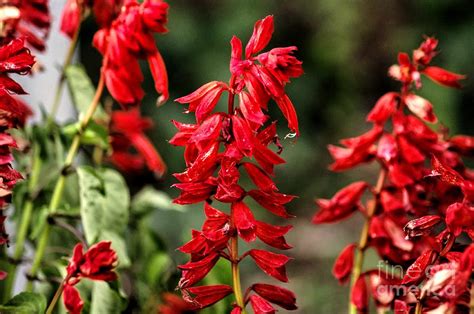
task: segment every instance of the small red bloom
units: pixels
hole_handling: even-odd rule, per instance
[[[333,267],[332,273],[334,277],[338,279],[341,284],[346,283],[349,278],[352,271],[354,256],[354,251],[356,248],[356,244],[350,244],[344,248],[339,255],[336,260]]]
[[[424,74],[434,81],[442,85],[449,87],[457,88],[461,88],[459,81],[466,78],[466,76],[450,72],[442,68],[434,66],[430,66],[425,68],[422,72]]]
[[[88,278],[94,280],[99,280],[110,281],[115,280],[117,276],[114,270],[117,264],[117,255],[111,247],[111,242],[103,241],[91,246],[84,254],[82,244],[80,243],[75,246],[73,255],[67,267],[67,276],[65,282],[72,285],[76,283],[82,278]]]
[[[250,299],[250,302],[255,314],[274,314],[277,312],[276,311],[270,303],[261,297],[256,295],[251,295],[249,299]]]
[[[67,284],[65,284],[63,292],[63,300],[66,310],[71,314],[80,314],[82,311],[84,304],[84,303],[80,296],[79,292],[74,286]]]
[[[321,209],[313,218],[313,223],[334,222],[345,218],[354,212],[361,209],[360,198],[368,187],[367,183],[361,181],[353,183],[337,192],[331,200],[323,199],[318,199],[316,202]]]
[[[148,169],[156,173],[158,177],[162,177],[166,170],[166,166],[163,160],[153,145],[143,132],[152,127],[152,120],[141,117],[138,107],[127,111],[113,111],[111,118],[111,140],[113,151],[111,158],[112,162],[120,169],[124,171],[134,171],[141,170],[145,164]],[[135,154],[129,150],[132,148],[139,154]]]
[[[354,304],[358,311],[363,312],[367,311],[368,305],[368,298],[367,285],[364,274],[363,276],[362,274],[356,281],[352,289],[351,294],[351,300],[352,304]]]

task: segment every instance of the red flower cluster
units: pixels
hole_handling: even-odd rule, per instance
[[[64,287],[63,296],[63,301],[66,308],[71,314],[77,314],[81,313],[84,304],[77,289],[74,286],[83,278],[87,278],[93,280],[112,281],[117,279],[117,274],[113,271],[117,264],[117,257],[116,253],[111,247],[111,242],[107,241],[103,241],[91,246],[84,254],[81,242],[74,247],[73,255],[67,267],[67,274],[63,283]]]
[[[121,170],[125,172],[133,172],[142,170],[146,166],[149,170],[154,172],[158,177],[162,176],[166,170],[166,166],[161,157],[145,134],[144,131],[152,127],[152,119],[142,118],[138,108],[134,108],[127,111],[116,111],[112,113],[111,120],[111,143],[113,151],[111,161]]]
[[[104,57],[104,69],[106,86],[111,94],[122,106],[127,107],[139,104],[144,95],[141,85],[143,78],[138,59],[147,59],[155,82],[155,89],[161,95],[158,100],[159,105],[163,103],[168,99],[168,80],[164,62],[155,44],[153,33],[166,33],[166,29],[168,4],[161,0],[145,0],[142,4],[135,0],[100,0],[92,1],[69,0],[63,12],[61,30],[71,38],[80,24],[85,8],[91,6],[100,29],[94,36],[94,45]]]
[[[48,35],[51,22],[51,18],[49,11],[48,0],[7,0],[1,2],[0,7],[2,11],[2,32],[0,35],[0,44],[5,44],[16,38],[24,38],[28,44],[38,50],[43,51],[45,48],[45,42]]]
[[[362,239],[358,246],[352,244],[345,248],[336,261],[333,273],[338,280],[345,282],[351,273],[359,278],[353,278],[352,301],[359,311],[366,311],[368,306],[367,277],[370,283],[370,292],[377,306],[383,308],[400,306],[400,300],[395,302],[398,296],[391,288],[402,284],[402,278],[378,270],[370,270],[359,274],[362,265],[354,265],[354,253],[356,246],[360,255],[369,247],[375,248],[381,257],[391,263],[406,268],[414,262],[429,265],[435,260],[434,256],[438,255],[452,245],[453,238],[446,231],[436,236],[407,239],[402,228],[413,218],[421,217],[432,213],[448,213],[447,208],[454,202],[462,199],[461,187],[441,182],[434,183],[432,179],[427,179],[431,172],[429,162],[431,155],[462,173],[457,175],[467,180],[473,176],[462,164],[459,153],[472,151],[472,137],[457,137],[447,140],[443,132],[435,132],[424,122],[435,123],[437,119],[430,102],[414,93],[414,88],[418,89],[422,87],[421,74],[444,86],[460,88],[459,81],[465,77],[429,64],[436,54],[437,40],[433,38],[427,38],[414,52],[411,59],[407,53],[398,54],[399,64],[389,68],[389,75],[402,83],[401,92],[388,92],[379,99],[367,117],[367,121],[374,124],[369,131],[359,136],[342,140],[343,147],[330,145],[329,150],[335,162],[329,167],[334,171],[343,171],[368,162],[377,161],[381,168],[377,186],[371,187],[367,182],[356,182],[342,189],[331,200],[321,199],[316,201],[320,209],[313,219],[313,223],[330,223],[339,221],[358,211],[365,215],[367,220]],[[414,223],[410,232],[416,235],[423,234],[442,219],[425,217],[422,224]],[[362,202],[366,191],[370,191],[373,195],[364,207]],[[418,256],[423,256],[423,261],[417,260]],[[461,207],[465,208],[467,203],[463,202]],[[417,302],[415,298],[406,302]]]
[[[258,54],[270,41],[274,27],[272,15],[255,23],[254,31],[245,49],[245,58],[242,60],[242,42],[235,36],[231,39],[232,54],[230,64],[231,78],[229,84],[217,81],[207,83],[189,95],[175,100],[189,106],[186,112],[195,112],[196,124],[174,123],[179,132],[169,141],[174,145],[185,147],[185,158],[187,170],[174,176],[181,182],[174,185],[181,190],[181,195],[173,201],[178,204],[190,204],[205,201],[204,210],[207,218],[201,231],[193,231],[193,239],[179,249],[183,252],[191,255],[191,261],[178,267],[183,271],[179,286],[185,299],[197,308],[204,308],[235,292],[236,302],[232,313],[241,313],[249,301],[256,313],[274,313],[275,309],[270,303],[276,304],[286,309],[296,309],[294,293],[280,287],[261,284],[251,286],[243,298],[239,287],[238,264],[249,255],[265,273],[283,282],[288,282],[285,267],[290,258],[285,255],[273,253],[265,250],[252,249],[240,256],[238,250],[238,237],[249,243],[257,239],[275,248],[284,250],[292,247],[285,242],[284,236],[292,226],[275,226],[256,220],[253,213],[243,200],[249,195],[264,208],[276,215],[285,218],[292,217],[283,206],[295,197],[280,193],[272,179],[274,166],[284,163],[283,159],[267,146],[273,142],[281,150],[277,135],[275,122],[266,124],[269,118],[266,114],[269,100],[273,99],[287,118],[290,129],[298,135],[298,123],[295,110],[284,89],[290,78],[297,77],[303,73],[301,62],[292,55],[297,47],[277,48],[265,53]],[[204,286],[193,286],[205,277],[221,257],[228,259],[232,264],[234,288],[226,285]],[[229,93],[228,113],[213,111],[220,99],[223,92]],[[239,184],[242,168],[257,188],[247,191]],[[219,202],[230,204],[230,215],[211,206],[212,199]],[[234,108],[234,96],[239,98],[239,108]],[[251,158],[244,162],[245,157]]]
[[[12,167],[13,157],[9,149],[16,147],[16,142],[8,132],[9,129],[23,126],[27,117],[32,113],[27,105],[12,96],[12,94],[26,94],[22,87],[8,76],[8,73],[28,74],[35,62],[35,60],[27,48],[25,48],[23,40],[16,39],[11,41],[5,45],[0,47],[0,246],[8,242],[8,237],[5,230],[4,222],[6,218],[3,216],[3,212],[9,203],[11,192],[17,181],[23,177]]]

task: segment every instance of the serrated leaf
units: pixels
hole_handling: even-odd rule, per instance
[[[131,210],[133,214],[140,215],[145,215],[157,209],[164,210],[170,210],[183,211],[183,206],[179,206],[172,203],[172,200],[169,195],[162,191],[157,190],[150,186],[145,186],[140,192],[136,194],[132,201]]]
[[[70,65],[65,69],[65,73],[69,88],[72,98],[73,103],[78,112],[83,115],[87,110],[94,97],[95,93],[95,88],[85,70],[83,66],[79,65]],[[93,117],[101,119],[106,118],[106,114],[99,105]]]
[[[46,298],[41,294],[34,293],[28,292],[22,292],[14,297],[6,303],[4,305],[0,305],[0,313],[5,314],[41,314],[45,312],[47,304]]]

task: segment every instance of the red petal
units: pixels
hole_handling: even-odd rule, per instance
[[[65,307],[70,314],[80,314],[84,305],[84,303],[81,298],[78,290],[74,287],[67,284],[66,284],[63,291],[63,300]]]
[[[161,105],[167,101],[169,97],[168,84],[168,77],[165,64],[163,59],[161,55],[158,50],[153,54],[148,56],[148,61],[153,79],[154,79],[155,87],[156,91],[161,95],[158,99],[158,105]]]
[[[232,127],[233,135],[235,139],[237,146],[242,153],[246,156],[252,156],[253,144],[254,136],[252,131],[246,120],[243,119],[233,114],[232,119]]]
[[[286,255],[274,253],[262,250],[253,249],[249,251],[249,255],[253,258],[255,262],[266,274],[284,282],[288,282],[285,265],[289,262],[290,258]]]
[[[273,314],[277,312],[275,310],[269,302],[259,296],[255,295],[251,295],[250,298],[250,302],[255,314]]]
[[[210,286],[200,286],[187,288],[182,290],[184,300],[192,304],[197,308],[201,309],[209,306],[219,301],[225,297],[233,292],[233,288],[227,285],[214,285]]]
[[[442,85],[449,87],[458,88],[462,87],[459,81],[466,78],[466,76],[450,72],[442,68],[434,66],[430,66],[425,68],[422,72],[434,81]]]
[[[257,283],[250,288],[258,294],[265,299],[270,302],[278,305],[283,308],[287,310],[297,310],[296,302],[296,298],[293,292],[284,288],[277,286],[266,284]]]
[[[402,284],[411,285],[416,285],[426,278],[426,271],[427,267],[433,263],[436,256],[435,252],[431,250],[426,250],[422,255],[418,257],[415,261],[407,270],[402,280]]]
[[[398,149],[397,144],[394,137],[390,134],[384,134],[381,138],[378,145],[377,153],[377,157],[380,159],[384,160],[385,162],[389,162],[396,158],[398,154]]]
[[[362,275],[357,279],[352,289],[351,294],[351,300],[352,304],[356,307],[358,311],[364,312],[367,310],[368,306],[368,300],[367,285],[365,279],[366,278]]]
[[[183,271],[182,276],[179,282],[179,287],[183,288],[191,286],[203,279],[211,270],[215,265],[219,259],[219,255],[214,252],[209,255],[197,261],[191,261],[183,265],[177,266]]]
[[[284,95],[284,96],[275,100],[278,106],[287,120],[288,122],[288,127],[291,131],[296,133],[297,136],[299,136],[299,130],[298,119],[296,111],[291,101],[287,95]]]
[[[437,118],[433,112],[433,107],[431,103],[427,100],[421,97],[414,94],[408,94],[404,99],[404,101],[411,112],[412,112],[420,118],[428,122],[433,123],[437,122]]]
[[[262,111],[260,106],[250,94],[244,91],[239,93],[240,108],[244,117],[248,120],[253,122],[261,126],[266,120],[266,118]]]
[[[292,246],[288,245],[284,237],[285,234],[289,232],[292,228],[292,226],[274,226],[263,222],[257,221],[256,224],[257,228],[256,229],[256,234],[259,239],[265,243],[273,247],[284,250],[292,248]]]
[[[337,280],[342,284],[346,282],[349,278],[351,274],[353,265],[354,257],[354,251],[357,245],[353,244],[350,244],[344,248],[339,255],[336,260],[332,269],[332,273]]]
[[[374,107],[370,112],[367,117],[367,121],[376,123],[380,124],[384,124],[389,117],[395,112],[398,102],[399,98],[399,94],[394,92],[389,92],[379,98]]]
[[[261,190],[266,192],[277,191],[279,191],[278,190],[275,184],[272,180],[262,169],[257,166],[253,164],[248,162],[244,162],[243,164],[249,176],[255,185]]]
[[[268,16],[263,19],[256,22],[254,28],[253,33],[247,45],[245,50],[247,60],[252,55],[260,51],[267,46],[272,36],[274,29],[274,25],[273,16]]]
[[[234,222],[236,228],[240,237],[247,242],[254,241],[256,237],[256,233],[255,231],[256,227],[255,223],[256,223],[255,219],[251,211],[244,202],[237,202],[231,204],[231,210],[232,214],[231,215]]]

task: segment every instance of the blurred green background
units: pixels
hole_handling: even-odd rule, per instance
[[[469,0],[431,1],[333,0],[327,1],[293,0],[289,1],[251,0],[175,0],[170,2],[169,33],[156,39],[167,66],[170,82],[171,99],[188,94],[210,80],[229,80],[228,66],[230,54],[229,40],[234,33],[246,43],[251,34],[254,22],[270,13],[275,16],[275,34],[269,47],[296,45],[299,50],[296,56],[303,61],[305,73],[286,88],[298,111],[301,127],[301,137],[297,140],[283,140],[285,164],[277,169],[276,181],[281,191],[300,196],[288,206],[297,217],[290,222],[295,226],[288,239],[295,248],[289,252],[295,259],[289,267],[290,286],[298,295],[299,313],[345,313],[347,300],[347,287],[341,287],[330,274],[333,260],[346,244],[357,239],[361,224],[361,217],[353,217],[344,223],[333,225],[313,226],[310,220],[316,209],[313,201],[315,197],[331,197],[335,191],[354,180],[375,180],[375,169],[367,167],[341,174],[328,172],[327,165],[331,162],[325,146],[344,137],[354,136],[366,130],[365,116],[380,95],[388,91],[398,89],[398,84],[387,77],[387,68],[395,62],[398,51],[412,52],[422,40],[422,35],[435,35],[440,41],[440,53],[434,63],[455,72],[474,77],[474,2]],[[156,96],[149,73],[145,69],[147,95],[142,108],[144,113],[155,120],[155,128],[149,134],[169,166],[169,173],[163,181],[157,182],[152,176],[141,174],[127,178],[135,191],[150,182],[176,197],[178,191],[169,187],[176,181],[170,174],[184,170],[182,150],[166,143],[176,131],[169,120],[192,121],[192,117],[183,113],[183,106],[172,101],[160,108],[155,107]],[[471,78],[465,81],[463,90],[452,90],[438,86],[424,78],[424,88],[420,93],[433,103],[441,122],[453,132],[474,134],[474,108],[471,101],[474,95],[474,86]],[[156,233],[165,240],[176,263],[182,263],[187,257],[174,250],[189,239],[191,228],[199,228],[203,220],[202,210],[198,206],[189,208],[186,212],[159,212],[156,216]],[[89,21],[84,30],[81,51],[81,58],[92,77],[97,78],[99,56],[89,45],[96,26]],[[250,263],[245,263],[243,276],[244,284],[262,279],[271,282]],[[255,212],[269,220],[275,219],[262,210],[255,208]],[[282,121],[279,134],[282,138],[287,134],[286,123]],[[282,119],[280,112],[274,109],[273,116]],[[276,218],[274,223],[286,223]]]

